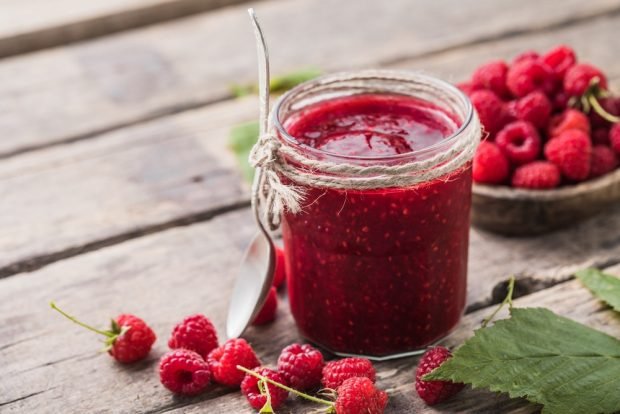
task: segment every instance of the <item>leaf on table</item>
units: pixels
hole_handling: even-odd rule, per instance
[[[248,160],[249,154],[259,135],[259,123],[256,121],[252,121],[234,126],[231,130],[229,140],[229,146],[234,153],[244,178],[251,182],[254,174],[254,169],[249,165]]]
[[[577,278],[595,295],[607,303],[616,311],[620,312],[620,278],[604,273],[597,269],[591,268],[581,270],[576,273]]]
[[[305,68],[284,75],[271,78],[270,83],[270,91],[274,93],[281,93],[301,83],[315,78],[321,75],[321,71],[316,68]],[[230,88],[232,94],[236,97],[242,97],[248,95],[257,93],[258,88],[256,84],[248,85],[233,84]]]
[[[608,335],[566,318],[559,316],[544,308],[513,308],[510,318],[496,322],[492,327],[480,329],[456,351],[451,359],[423,378],[430,380],[447,380],[471,384],[475,388],[487,388],[492,391],[508,393],[512,398],[523,397],[532,402],[544,405],[543,414],[612,413],[620,411],[620,341]]]

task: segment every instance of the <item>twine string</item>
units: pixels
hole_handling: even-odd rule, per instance
[[[260,136],[249,156],[251,166],[262,169],[262,180],[259,191],[264,220],[272,231],[279,227],[282,213],[286,211],[295,214],[299,213],[306,193],[305,187],[332,189],[361,190],[406,187],[439,178],[459,168],[472,159],[481,134],[480,124],[475,114],[471,128],[466,128],[455,137],[449,148],[426,159],[415,160],[395,165],[360,165],[349,163],[340,163],[317,159],[280,141],[272,125],[269,125],[268,131]]]

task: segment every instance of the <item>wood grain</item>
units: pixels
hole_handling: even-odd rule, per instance
[[[239,110],[251,118],[256,106],[253,98],[241,102],[228,102],[198,113],[191,112],[106,134],[94,139],[6,160],[0,164],[0,226],[3,230],[0,240],[0,276],[38,267],[45,263],[171,226],[200,221],[216,213],[248,204],[248,190],[237,172],[233,155],[226,147],[229,126],[239,119]]]
[[[18,58],[4,60],[0,66],[0,79],[11,80],[0,83],[0,126],[5,138],[0,141],[0,155],[5,156],[56,143],[84,139],[108,130],[227,98],[229,84],[233,82],[252,82],[256,79],[253,40],[244,5],[219,10],[203,15],[120,34],[60,49],[53,49]],[[560,27],[597,16],[617,13],[620,8],[619,0],[575,0],[540,2],[535,0],[477,1],[475,7],[457,0],[392,0],[388,8],[380,2],[366,2],[363,7],[355,0],[338,1],[291,0],[262,2],[256,7],[270,43],[273,73],[282,73],[307,65],[317,66],[327,71],[382,65],[415,56],[434,54],[498,37],[502,38],[550,27]]]
[[[30,52],[41,49],[62,45],[164,21],[239,3],[245,0],[111,0],[101,1],[57,0],[52,3],[45,0],[4,0],[0,6],[0,58]]]
[[[248,210],[223,215],[208,222],[169,230],[60,262],[28,275],[0,280],[0,359],[4,374],[0,382],[0,408],[6,413],[31,412],[110,412],[114,413],[195,412],[252,412],[239,394],[219,387],[212,388],[208,393],[192,399],[174,398],[159,385],[156,372],[158,357],[165,352],[167,337],[173,324],[187,314],[200,311],[211,317],[222,333],[227,300],[243,247],[254,231]],[[96,349],[100,346],[93,334],[69,323],[49,309],[48,301],[52,299],[87,322],[102,323],[117,312],[133,312],[145,318],[154,328],[159,338],[150,359],[127,368],[114,363],[108,356],[97,354]],[[416,358],[378,364],[379,386],[390,391],[390,413],[414,410],[422,412],[532,412],[536,408],[519,401],[506,402],[506,398],[480,391],[466,391],[456,399],[432,410],[424,406],[412,392],[413,370]],[[597,301],[576,280],[518,299],[517,306],[547,306],[559,313],[615,335],[620,335],[620,318]],[[261,328],[252,328],[247,335],[265,364],[273,364],[280,349],[298,338],[286,306],[281,306],[276,324]],[[461,343],[491,310],[483,309],[467,316],[446,342],[449,346]],[[285,412],[312,412],[312,406],[292,403]],[[482,283],[478,275],[472,275],[472,283]],[[620,266],[609,271],[620,274]],[[235,222],[235,232],[230,231],[230,224]]]

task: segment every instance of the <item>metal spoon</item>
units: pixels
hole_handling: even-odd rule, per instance
[[[275,247],[269,233],[262,223],[259,212],[259,194],[262,184],[263,174],[261,169],[257,167],[253,183],[251,201],[255,221],[260,230],[253,239],[245,252],[229,305],[226,330],[228,338],[235,338],[241,336],[247,327],[253,320],[263,306],[273,282],[275,267]],[[259,72],[259,81],[258,86],[261,124],[260,131],[261,136],[267,131],[268,125],[267,115],[269,111],[269,100],[270,84],[268,51],[263,34],[253,9],[247,9],[254,28],[257,44],[257,49]]]

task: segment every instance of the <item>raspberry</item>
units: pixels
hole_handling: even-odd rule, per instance
[[[211,375],[208,364],[204,360],[198,353],[184,349],[178,349],[167,353],[161,358],[159,366],[160,381],[166,388],[175,393],[186,395],[197,395],[206,389],[210,382]]]
[[[552,105],[546,95],[539,91],[535,91],[515,101],[508,106],[510,114],[517,119],[530,122],[537,128],[542,128],[546,126],[549,120],[552,110]]]
[[[324,360],[321,352],[309,345],[292,344],[283,349],[278,359],[277,367],[279,372],[286,378],[291,387],[302,391],[315,389],[321,384],[322,372],[324,365]]]
[[[425,352],[418,365],[415,376],[415,388],[419,396],[429,405],[433,405],[443,401],[460,392],[464,386],[464,384],[448,382],[449,381],[426,381],[421,378],[428,374],[451,357],[451,352],[445,347],[438,346]]]
[[[610,130],[609,135],[610,145],[612,149],[616,152],[616,154],[620,155],[620,123],[615,123]]]
[[[592,178],[601,176],[610,172],[617,168],[618,164],[618,158],[612,149],[606,146],[600,145],[595,145],[592,149],[591,157],[590,174]]]
[[[603,89],[607,89],[607,80],[604,74],[597,68],[588,64],[583,63],[581,64],[577,64],[571,67],[566,73],[563,84],[564,86],[564,90],[571,96],[580,96],[584,94],[588,88],[592,79],[597,77],[599,80],[599,86]]]
[[[388,396],[386,392],[376,388],[370,379],[363,377],[354,377],[346,380],[337,390],[337,398],[335,404],[335,412],[339,414],[383,414],[388,400]]]
[[[577,59],[574,50],[568,46],[564,45],[559,45],[549,51],[541,57],[541,61],[548,66],[559,80],[564,79],[566,73],[572,66],[576,64]]]
[[[370,379],[373,383],[375,382],[376,372],[371,362],[367,359],[354,357],[328,362],[324,367],[322,373],[322,383],[325,388],[336,389],[347,379],[355,377],[365,377]]]
[[[475,70],[472,76],[472,86],[476,89],[486,89],[490,90],[500,97],[505,97],[510,95],[506,83],[506,79],[508,70],[508,66],[503,60],[494,60],[481,66]]]
[[[515,64],[509,69],[507,77],[507,85],[511,92],[517,97],[522,97],[534,91],[540,91],[549,95],[556,89],[554,76],[550,69],[538,60],[528,59],[519,62]]]
[[[267,401],[267,395],[262,395],[258,385],[259,379],[251,375],[246,375],[241,383],[241,391],[245,396],[252,407],[257,410],[261,410]],[[274,385],[266,383],[271,399],[271,405],[273,409],[278,409],[285,401],[288,397],[288,391]],[[263,376],[284,385],[288,385],[284,377],[279,373],[271,369],[262,367],[263,368],[255,368],[254,371]]]
[[[593,131],[592,134],[591,138],[593,145],[601,145],[610,146],[610,142],[609,131],[605,128],[598,128]]]
[[[508,178],[510,165],[507,158],[495,143],[485,141],[480,143],[474,156],[473,163],[473,180],[478,183],[493,184],[500,184]]]
[[[212,350],[208,357],[208,361],[214,380],[220,384],[231,387],[236,387],[240,385],[245,375],[244,373],[236,368],[239,365],[249,369],[256,368],[260,363],[252,347],[243,339],[230,339],[221,346]]]
[[[511,64],[514,65],[517,63],[527,60],[538,60],[540,56],[537,52],[532,50],[528,50],[523,52],[518,55],[512,60]]]
[[[531,189],[548,189],[557,187],[560,183],[561,176],[558,167],[553,163],[546,161],[536,161],[521,166],[516,169],[512,178],[512,187]]]
[[[620,116],[620,98],[616,97],[608,97],[599,99],[599,102],[603,108],[608,114],[616,116]],[[589,114],[590,121],[592,128],[606,128],[610,126],[610,122],[603,118],[597,113],[595,109],[592,109]]]
[[[556,137],[566,131],[576,129],[588,134],[590,133],[590,125],[587,116],[581,111],[574,109],[568,109],[561,113],[551,118],[548,128],[548,134],[550,138]]]
[[[269,292],[266,300],[263,306],[258,314],[252,323],[254,325],[261,325],[266,324],[275,320],[278,303],[276,288],[272,286]]]
[[[172,349],[182,348],[191,350],[196,352],[206,359],[209,353],[218,346],[218,340],[215,328],[209,319],[200,314],[189,316],[184,319],[174,327],[170,338],[167,345]]]
[[[541,144],[540,137],[536,129],[531,123],[523,121],[516,121],[505,126],[497,135],[495,143],[511,162],[517,165],[521,165],[529,162],[535,160],[540,152]]]
[[[485,130],[492,136],[500,130],[507,121],[507,111],[504,104],[498,96],[494,92],[486,90],[477,90],[471,94],[470,99],[478,114],[481,122]]]
[[[151,350],[152,346],[156,339],[156,335],[152,330],[142,319],[130,314],[122,314],[112,320],[110,329],[105,331],[98,329],[79,321],[74,317],[66,313],[62,310],[52,301],[50,306],[71,321],[87,329],[106,337],[105,344],[109,354],[118,361],[122,363],[131,363],[145,358]]]
[[[469,96],[476,90],[472,82],[468,81],[464,81],[464,82],[457,83],[455,86],[459,89],[464,93]]]
[[[587,178],[589,174],[591,151],[591,143],[588,135],[581,131],[577,130],[570,130],[564,132],[558,136],[547,142],[544,152],[547,159],[558,166],[563,175],[570,180],[581,181]]]
[[[275,251],[276,253],[276,261],[275,266],[273,286],[277,289],[283,285],[286,280],[285,254],[283,249],[276,247]]]
[[[120,329],[115,328],[113,323],[112,333],[119,334],[112,343],[112,346],[108,353],[121,363],[131,363],[145,358],[151,350],[152,346],[156,339],[156,336],[152,329],[141,319],[131,314],[121,314],[115,320],[116,324]],[[127,329],[123,335],[122,332],[125,329]]]
[[[553,109],[556,111],[563,111],[567,109],[569,104],[570,96],[566,93],[564,91],[560,91],[553,97],[552,102]]]

